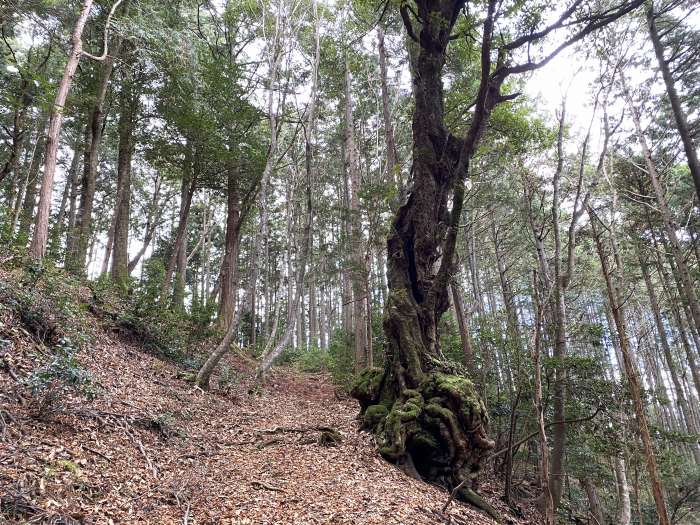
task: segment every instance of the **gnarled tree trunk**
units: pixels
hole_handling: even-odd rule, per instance
[[[387,243],[389,293],[385,307],[384,328],[386,342],[384,370],[370,369],[364,372],[353,389],[353,395],[359,400],[365,425],[375,433],[383,456],[403,466],[407,471],[449,487],[458,487],[457,495],[487,510],[487,504],[476,495],[469,484],[493,444],[486,436],[487,412],[471,380],[444,359],[439,346],[438,327],[440,319],[449,306],[448,286],[455,269],[454,254],[471,163],[495,106],[519,95],[500,93],[506,77],[542,67],[562,50],[599,28],[626,14],[643,1],[636,0],[584,17],[574,17],[575,6],[564,11],[558,21],[539,32],[530,32],[498,46],[494,28],[500,3],[496,0],[488,0],[483,16],[479,83],[466,133],[463,137],[456,137],[446,129],[442,72],[453,28],[465,5],[465,0],[417,0],[413,3],[402,2],[399,9],[409,40],[410,62],[414,97],[412,187],[405,203],[397,210]],[[517,64],[515,53],[562,27],[573,29],[564,42],[543,58]]]
[[[415,109],[413,120],[413,184],[407,201],[397,211],[387,243],[389,291],[383,325],[387,341],[384,370],[369,369],[362,373],[352,392],[360,402],[365,426],[375,433],[384,457],[402,466],[409,474],[437,482],[448,487],[460,487],[457,495],[485,508],[485,503],[473,492],[471,482],[493,444],[486,436],[487,412],[472,382],[456,366],[447,364],[439,347],[438,322],[449,306],[448,293],[449,276],[453,270],[454,247],[464,194],[464,177],[491,110],[497,102],[500,83],[491,84],[486,73],[483,78],[472,123],[465,139],[456,138],[446,129],[441,75],[450,34],[462,3],[446,0],[437,2],[418,2],[418,15],[423,22],[419,36],[420,47],[416,50],[412,68]],[[489,42],[495,3],[491,3],[484,31],[484,42]],[[451,210],[447,204],[451,197],[454,202]],[[409,35],[414,32],[408,23]]]

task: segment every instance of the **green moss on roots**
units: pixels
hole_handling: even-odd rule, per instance
[[[380,423],[383,422],[388,414],[388,408],[384,405],[373,405],[368,407],[364,414],[364,428],[373,429]]]
[[[458,497],[473,502],[472,482],[488,452],[494,446],[485,433],[488,422],[487,412],[473,384],[456,365],[444,361],[439,350],[437,332],[438,311],[428,309],[403,287],[396,287],[390,292],[385,311],[384,328],[387,341],[384,370],[371,369],[361,373],[351,393],[360,402],[363,427],[372,431],[376,437],[380,453],[388,460],[402,467],[408,474],[443,486],[451,490],[466,480]]]
[[[356,380],[351,390],[351,395],[360,402],[363,412],[378,397],[383,377],[383,370],[376,368],[370,368],[363,371]]]
[[[422,477],[451,486],[478,470],[482,459],[494,445],[486,436],[485,428],[488,421],[487,412],[471,381],[463,376],[435,371],[428,373],[416,389],[405,388],[390,406],[386,404],[386,390],[381,390],[381,376],[372,371],[367,371],[361,377],[352,394],[361,401],[364,427],[373,431],[377,436],[381,454],[387,459],[401,464],[410,461]]]

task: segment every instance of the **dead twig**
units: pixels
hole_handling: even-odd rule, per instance
[[[147,467],[152,473],[154,478],[158,478],[158,471],[151,460],[147,453],[143,444],[128,428],[123,428],[126,434],[138,448],[143,456],[146,462]]]
[[[454,487],[442,509],[442,513],[445,513],[447,509],[450,504],[454,499],[459,490],[464,486],[468,479],[464,479],[464,480],[460,482],[457,486]]]
[[[259,480],[254,480],[250,482],[251,486],[271,491],[278,492],[287,492],[282,488],[271,485]]]
[[[82,443],[81,448],[84,450],[101,457],[107,461],[109,462],[113,461],[109,457],[102,453],[83,444]]]

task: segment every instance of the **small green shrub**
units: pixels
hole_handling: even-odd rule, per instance
[[[355,379],[354,366],[354,355],[353,338],[348,334],[341,330],[337,330],[333,335],[328,348],[329,360],[329,369],[334,383],[341,387],[349,390]]]
[[[25,380],[26,384],[31,390],[34,399],[37,418],[42,419],[61,410],[66,395],[72,392],[92,400],[97,395],[98,391],[90,373],[84,369],[76,359],[78,349],[68,338],[61,338],[58,344],[54,347],[52,359],[44,365],[38,368]]]
[[[297,362],[297,366],[302,372],[317,373],[328,369],[330,363],[329,354],[327,350],[316,347],[312,347],[302,351]]]

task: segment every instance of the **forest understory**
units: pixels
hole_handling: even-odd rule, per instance
[[[0,270],[0,459],[0,523],[89,524],[93,523],[206,524],[492,524],[492,520],[464,503],[452,502],[443,513],[449,494],[444,489],[413,479],[381,458],[371,434],[359,430],[357,402],[342,393],[324,373],[307,374],[286,366],[273,371],[262,385],[251,390],[256,362],[247,356],[229,354],[222,367],[231,378],[214,378],[212,391],[204,392],[187,379],[192,374],[174,361],[155,356],[130,334],[104,318],[88,312],[79,324],[91,340],[88,350],[77,352],[75,367],[89,375],[94,398],[88,399],[77,390],[61,391],[60,402],[48,390],[33,396],[29,379],[51,355],[50,342],[65,337],[61,321],[50,314],[58,305],[46,303],[33,310],[32,323],[17,313],[16,304],[5,292],[17,286],[18,275]],[[507,506],[501,502],[498,485],[485,479],[480,491],[507,516]],[[535,509],[521,506],[519,511],[530,518],[509,518],[510,523],[537,523]],[[89,289],[60,291],[79,296],[85,310],[92,300]]]

